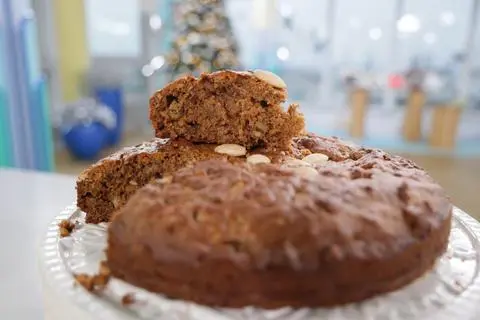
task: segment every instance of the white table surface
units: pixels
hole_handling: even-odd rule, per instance
[[[0,169],[0,319],[11,320],[29,320],[44,319],[43,302],[37,256],[41,240],[51,220],[63,209],[75,201],[75,177],[62,175],[14,170]]]

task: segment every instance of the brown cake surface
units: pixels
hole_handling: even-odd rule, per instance
[[[233,162],[245,162],[248,156],[255,154],[264,154],[274,163],[287,161],[292,158],[300,159],[313,152],[321,152],[334,159],[343,159],[349,155],[353,149],[334,138],[326,138],[311,134],[294,139],[289,151],[271,151],[261,148],[246,151],[246,156],[235,157],[215,152],[217,145],[209,144],[193,144],[185,140],[172,141],[168,139],[156,139],[131,147],[126,148],[102,160],[85,170],[77,179],[77,206],[86,213],[86,220],[89,224],[109,221],[111,214],[122,206],[135,191],[153,179],[160,178],[186,166],[202,160],[221,158],[226,158]]]
[[[248,148],[264,146],[270,149],[287,149],[293,137],[301,134],[304,128],[304,117],[298,113],[296,104],[290,106],[285,112],[281,104],[286,100],[287,94],[283,81],[274,75],[264,71],[246,72],[220,71],[209,74],[202,74],[199,79],[189,76],[176,80],[154,94],[150,101],[150,118],[157,137],[164,138],[184,138],[192,142],[221,144],[228,143],[239,144]]]
[[[168,139],[154,139],[138,145],[121,150],[95,164],[84,171],[77,179],[77,206],[86,213],[86,223],[92,223],[107,222],[114,211],[124,205],[130,196],[142,186],[155,179],[201,160],[220,158],[229,158],[232,162],[236,159],[214,152],[215,145],[195,145],[187,141],[181,140],[173,142]]]
[[[401,287],[423,275],[446,249],[450,228],[452,206],[441,188],[423,171],[408,160],[391,156],[379,150],[351,148],[335,140],[315,137],[301,137],[294,140],[295,151],[307,146],[311,151],[329,153],[330,161],[305,164],[300,161],[286,162],[282,165],[258,164],[233,164],[220,160],[209,160],[176,172],[172,178],[148,185],[139,190],[113,218],[108,230],[107,264],[114,275],[135,285],[173,298],[189,300],[212,306],[241,307],[252,305],[265,308],[330,306],[363,300]]]

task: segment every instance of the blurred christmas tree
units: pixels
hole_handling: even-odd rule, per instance
[[[210,72],[223,69],[235,69],[239,67],[237,43],[234,37],[229,19],[227,16],[223,0],[184,0],[177,1],[175,14],[176,30],[170,53],[167,55],[168,69],[172,79],[184,74],[193,74],[197,75],[203,72]]]

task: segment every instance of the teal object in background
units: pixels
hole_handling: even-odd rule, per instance
[[[4,51],[3,40],[0,35],[0,167],[10,166],[13,164],[12,157],[11,143],[9,138],[11,133],[10,132],[10,128],[9,109],[7,93],[6,81],[4,76],[6,72],[5,68],[2,64],[3,57],[2,56]]]
[[[0,167],[13,166],[13,158],[12,160],[13,153],[10,136],[11,136],[10,123],[10,115],[9,111],[10,107],[8,103],[8,91],[6,75],[7,75],[5,51],[6,53],[6,35],[5,20],[2,14],[3,10],[1,1],[0,4]]]
[[[0,166],[6,166],[34,170],[53,171],[53,143],[49,111],[50,107],[47,84],[41,73],[37,35],[36,22],[27,1],[22,5],[14,0],[0,0]],[[13,15],[14,11],[20,14]]]
[[[41,115],[44,120],[43,130],[42,135],[45,142],[44,147],[45,147],[45,151],[44,166],[43,170],[48,171],[53,171],[55,168],[54,154],[53,137],[50,110],[51,101],[48,93],[49,93],[47,82],[43,78],[38,88],[38,98],[40,102],[41,106]]]
[[[32,143],[32,147],[34,163],[34,169],[45,171],[49,171],[53,170],[53,153],[51,127],[49,111],[49,100],[47,94],[47,85],[40,71],[36,24],[33,16],[28,16],[21,20],[20,25],[20,34],[23,50],[23,62],[28,95],[28,113],[30,121],[30,131]]]
[[[257,48],[258,49],[257,54],[253,63],[252,69],[265,69],[275,73],[279,73],[279,67],[278,60],[275,53],[275,44],[272,40],[273,36],[272,37],[271,31],[263,30],[258,33],[258,40],[259,42]]]
[[[166,56],[168,53],[175,33],[174,10],[175,0],[157,0],[156,5],[158,14],[161,20],[161,36],[157,45],[159,49],[159,54]],[[170,80],[165,72],[161,72],[159,76],[155,78],[154,87],[157,88],[161,88],[167,84]]]

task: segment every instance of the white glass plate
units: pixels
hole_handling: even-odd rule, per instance
[[[50,226],[42,246],[40,260],[45,283],[57,296],[66,298],[77,308],[85,311],[90,314],[92,319],[107,320],[113,319],[224,320],[230,319],[241,320],[345,320],[401,320],[475,319],[480,312],[480,279],[479,275],[480,257],[480,223],[458,208],[454,208],[454,217],[448,250],[439,260],[432,271],[403,289],[362,302],[335,308],[299,309],[284,308],[276,310],[265,310],[253,308],[235,309],[211,308],[188,302],[167,299],[161,295],[151,293],[117,279],[112,279],[106,290],[99,294],[93,294],[74,284],[73,273],[96,273],[100,262],[105,259],[104,252],[106,245],[106,224],[94,225],[84,223],[84,213],[72,205],[58,215]],[[58,224],[63,218],[78,223],[70,237],[60,238],[58,232]],[[126,294],[134,294],[136,302],[128,306],[122,306],[121,299]]]

